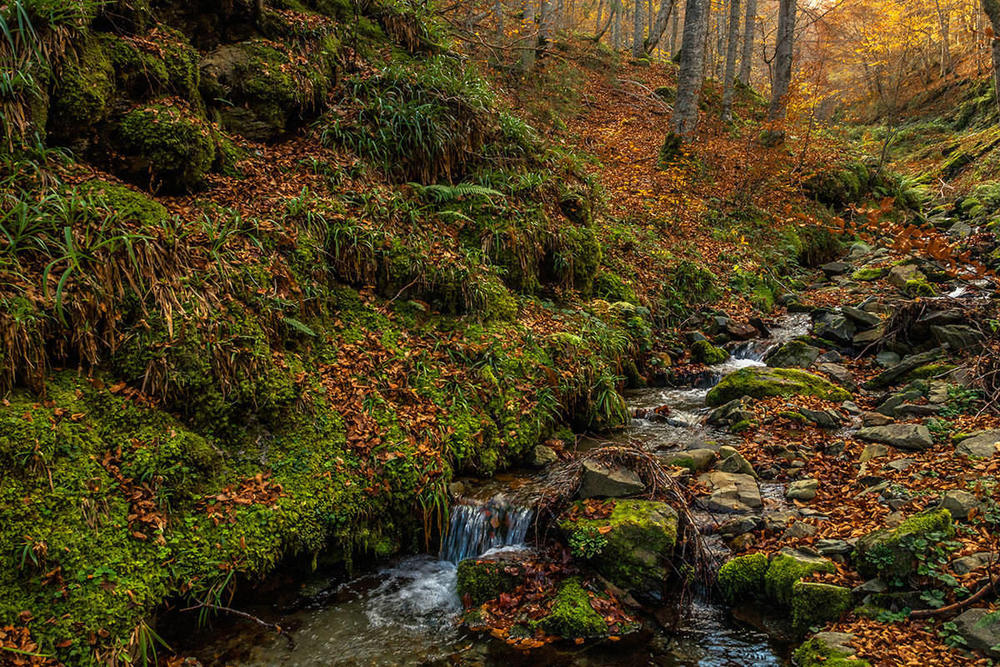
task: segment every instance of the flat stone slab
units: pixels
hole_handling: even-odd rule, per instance
[[[956,453],[965,456],[983,458],[991,458],[1000,452],[1000,430],[990,430],[974,434],[970,437],[959,442],[956,448]]]
[[[927,427],[923,425],[913,424],[889,424],[881,426],[873,426],[860,429],[857,433],[857,437],[863,440],[885,444],[901,449],[919,451],[927,449],[933,446],[933,439]]]
[[[699,481],[709,486],[711,493],[709,497],[700,501],[709,511],[718,512],[731,512],[744,513],[759,509],[763,506],[759,488],[755,479],[751,475],[715,471],[698,476]]]

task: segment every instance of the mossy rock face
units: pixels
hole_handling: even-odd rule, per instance
[[[764,586],[767,597],[775,603],[787,608],[791,606],[793,594],[793,586],[802,578],[818,572],[832,573],[837,570],[832,562],[822,557],[808,555],[798,551],[783,551],[772,558],[764,577]]]
[[[457,573],[457,589],[460,596],[471,606],[478,606],[490,600],[496,599],[503,593],[509,593],[516,588],[520,580],[520,572],[517,566],[510,562],[468,559],[459,563]]]
[[[823,583],[798,581],[793,584],[791,602],[793,627],[799,632],[806,632],[810,627],[821,625],[837,619],[852,608],[852,599],[851,590],[847,588]]]
[[[55,138],[63,140],[81,137],[106,117],[115,91],[114,70],[101,41],[91,37],[80,46],[76,58],[70,57],[64,65],[52,94],[49,117],[49,130]]]
[[[634,305],[638,305],[639,301],[633,289],[618,275],[609,271],[600,271],[594,276],[593,287],[593,295],[609,302],[626,302]]]
[[[607,543],[588,560],[597,571],[621,588],[654,597],[660,595],[671,573],[666,561],[672,554],[677,538],[678,519],[676,511],[666,503],[640,500],[618,500],[609,518],[565,520],[559,526],[568,537],[578,532],[603,535]]]
[[[728,360],[730,356],[726,350],[715,346],[708,340],[699,340],[691,345],[691,356],[693,361],[709,365],[713,365],[722,363]]]
[[[815,637],[805,642],[793,652],[794,663],[800,667],[870,667],[870,663],[853,657],[852,653],[832,646],[823,640],[823,636],[833,633],[821,633]]]
[[[118,167],[122,173],[135,181],[172,192],[188,190],[199,184],[215,160],[215,146],[210,126],[189,110],[165,104],[156,104],[126,112],[115,125],[110,139],[114,147],[123,158]]]
[[[569,578],[562,584],[549,613],[538,622],[539,626],[547,632],[560,637],[570,639],[584,638],[585,639],[602,637],[608,634],[608,625],[602,616],[594,610],[590,602],[591,594],[584,589],[577,578]]]
[[[593,290],[594,279],[600,266],[602,255],[601,245],[593,229],[586,226],[568,226],[563,229],[556,247],[551,255],[548,270],[551,275],[575,288],[585,295],[590,295]]]
[[[854,272],[851,276],[852,280],[866,282],[874,281],[884,277],[888,274],[888,269],[884,268],[863,268]]]
[[[227,130],[252,140],[269,141],[314,116],[332,86],[333,76],[333,54],[321,48],[307,58],[276,43],[262,40],[252,40],[237,44],[224,45],[205,58],[201,66],[202,81],[201,92],[208,103],[217,106],[222,126]]]
[[[739,604],[762,598],[764,593],[764,578],[769,566],[768,557],[762,553],[755,553],[741,556],[731,559],[720,568],[718,575],[718,583],[729,604]]]
[[[794,340],[787,343],[766,358],[767,366],[778,368],[807,368],[813,364],[822,352],[819,348],[810,345],[804,341]]]
[[[727,376],[714,388],[709,392],[706,399],[709,406],[718,406],[744,396],[759,398],[775,396],[785,397],[800,396],[814,396],[826,400],[837,401],[850,400],[851,394],[845,390],[816,375],[801,370],[793,369],[767,368],[754,367],[742,369]]]
[[[96,179],[80,184],[77,188],[78,193],[85,197],[93,199],[98,206],[105,209],[122,222],[135,224],[142,228],[160,231],[168,215],[167,209],[160,203],[143,194],[116,183]]]
[[[854,554],[855,564],[860,574],[865,578],[878,577],[886,581],[897,579],[904,579],[914,572],[918,565],[916,540],[928,540],[936,536],[946,540],[955,534],[951,515],[947,509],[938,509],[920,513],[906,519],[894,529],[883,529],[870,533],[859,540]]]
[[[200,77],[198,52],[189,45],[181,33],[165,27],[158,27],[142,40],[136,41],[110,35],[104,36],[105,49],[114,68],[119,89],[127,93],[134,99],[148,99],[171,94],[179,96],[193,104],[200,104],[199,87]],[[149,43],[155,43],[155,50]]]

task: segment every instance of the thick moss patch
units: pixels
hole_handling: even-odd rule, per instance
[[[768,569],[769,563],[768,557],[762,553],[755,553],[741,556],[731,559],[722,566],[718,574],[718,583],[729,604],[741,604],[763,597],[764,589],[764,579]]]
[[[71,56],[63,67],[58,80],[58,84],[53,92],[49,116],[51,132],[60,139],[83,136],[106,116],[115,90],[114,70],[101,41],[93,37],[80,45],[77,57]]]
[[[935,539],[947,539],[954,535],[955,531],[950,513],[945,509],[929,510],[909,517],[894,529],[884,529],[870,533],[859,540],[855,553],[855,560],[858,571],[866,578],[878,576],[886,581],[902,580],[915,571],[919,562],[916,555],[921,548],[919,543]]]
[[[537,623],[547,632],[568,639],[601,637],[608,633],[608,625],[602,616],[594,610],[591,604],[591,594],[581,586],[579,579],[571,577],[562,584],[549,613]]]
[[[709,340],[699,340],[691,345],[691,356],[693,361],[709,365],[713,365],[722,363],[729,359],[729,353],[725,350],[715,346]]]
[[[834,564],[826,559],[801,556],[784,552],[776,555],[772,558],[764,578],[764,587],[768,598],[786,608],[791,606],[793,597],[793,586],[802,578],[818,572],[832,573],[836,571]]]
[[[813,626],[818,626],[837,619],[852,608],[852,596],[849,588],[822,583],[797,581],[792,588],[792,598],[791,602],[793,627],[799,632],[804,632]]]
[[[796,369],[763,368],[756,367],[742,369],[727,376],[708,393],[706,401],[711,406],[718,406],[744,396],[759,398],[775,396],[785,397],[798,396],[814,396],[826,400],[837,401],[850,400],[851,394],[845,390],[816,375]]]
[[[497,598],[503,593],[513,591],[519,583],[518,569],[515,565],[501,561],[494,561],[469,559],[461,562],[458,567],[457,576],[457,589],[460,596],[472,606],[478,606],[489,600]]]

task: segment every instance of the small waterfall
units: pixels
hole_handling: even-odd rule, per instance
[[[480,556],[492,549],[523,545],[533,518],[533,509],[512,505],[501,496],[479,504],[461,503],[452,507],[448,533],[442,544],[440,559],[456,563],[465,559]]]

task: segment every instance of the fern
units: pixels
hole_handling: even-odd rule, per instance
[[[451,185],[434,184],[425,186],[415,183],[408,184],[417,193],[420,198],[435,204],[443,204],[453,202],[462,198],[483,198],[492,200],[494,197],[503,198],[503,194],[493,189],[476,184],[466,183]]]

